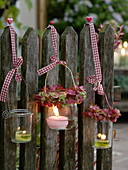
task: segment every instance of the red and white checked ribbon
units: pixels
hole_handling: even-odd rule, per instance
[[[96,35],[94,25],[95,24],[89,22],[92,20],[92,17],[86,17],[86,21],[87,21],[90,27],[91,42],[92,48],[93,58],[94,62],[95,70],[96,75],[92,75],[87,78],[88,82],[92,84],[94,84],[94,88],[93,89],[94,91],[98,91],[98,94],[103,95],[104,95],[104,93],[103,88],[101,83],[102,79],[102,76],[100,63],[98,49]]]
[[[103,87],[101,83],[98,79],[97,80],[95,75],[92,75],[87,78],[87,79],[90,84],[94,84],[94,86],[93,90],[98,92],[98,94],[103,95],[104,95]]]
[[[51,64],[49,64],[49,65],[44,67],[37,71],[38,75],[42,75],[51,70],[52,68],[53,70],[53,67],[57,64],[66,65],[66,62],[65,61],[61,61],[54,56],[51,56],[50,59],[51,60]]]
[[[18,73],[18,68],[22,65],[23,61],[22,57],[18,57],[17,59],[16,54],[15,39],[15,32],[13,28],[12,26],[11,28],[11,22],[12,24],[13,20],[12,18],[8,18],[7,21],[9,25],[10,33],[11,37],[11,41],[12,55],[13,64],[14,68],[10,71],[8,73],[5,78],[2,88],[0,95],[0,101],[5,102],[6,100],[6,98],[9,86],[13,76],[14,76],[15,73],[15,79],[18,83],[19,82],[22,80],[22,76]]]
[[[58,54],[57,45],[57,32],[55,27],[51,25],[47,25],[49,26],[46,28],[51,28],[51,29],[52,43],[54,51],[56,57],[58,58]]]
[[[51,62],[52,63],[42,68],[37,71],[38,75],[42,75],[54,68],[54,66],[58,64],[65,65],[66,65],[66,62],[64,61],[60,61],[58,57],[57,42],[57,32],[54,26],[50,25],[46,28],[51,28],[52,42],[53,47],[55,55],[56,56],[51,56],[50,58]]]

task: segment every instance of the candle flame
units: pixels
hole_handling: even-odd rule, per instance
[[[18,127],[17,130],[20,130],[20,127]]]
[[[26,134],[26,130],[25,131],[24,129],[23,134]]]
[[[104,134],[102,134],[101,137],[102,140],[105,140],[106,139],[106,135]]]
[[[59,117],[59,112],[57,106],[53,106],[53,111],[56,116]]]
[[[100,140],[101,139],[101,135],[103,134],[99,133],[98,132],[97,136]]]

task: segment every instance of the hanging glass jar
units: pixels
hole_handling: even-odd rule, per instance
[[[70,129],[76,125],[77,117],[77,104],[71,104],[60,108],[57,108],[57,106],[49,107],[47,109],[47,116],[46,120],[49,127],[49,128],[57,130],[66,130]]]
[[[112,146],[113,134],[113,122],[109,121],[99,121],[95,123],[94,128],[94,136],[93,147],[97,149],[103,149],[110,148]]]
[[[73,75],[71,69],[66,65],[62,65],[65,66],[67,68],[71,75],[71,79],[73,83],[73,87],[70,87],[66,89],[62,87],[62,86],[58,84],[52,85],[47,85],[46,86],[49,73],[48,71],[46,76],[44,88],[36,95],[36,99],[38,100],[39,105],[44,106],[45,106],[45,111],[47,116],[46,118],[47,126],[48,124],[49,128],[59,130],[66,130],[70,129],[75,126],[77,119],[77,104],[79,104],[83,102],[85,100],[86,96],[86,91],[84,87],[82,86],[77,86],[75,83]]]
[[[31,112],[26,109],[13,109],[15,110],[11,110],[11,116],[12,120],[11,129],[12,134],[11,135],[11,141],[15,143],[26,143],[31,141],[31,137],[32,121],[32,112]]]

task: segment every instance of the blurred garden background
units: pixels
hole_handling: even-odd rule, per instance
[[[62,33],[64,29],[67,25],[73,26],[76,31],[79,32],[82,28],[85,22],[85,17],[87,16],[91,16],[93,17],[93,21],[97,29],[100,24],[103,24],[109,21],[114,20],[117,24],[122,25],[123,23],[124,27],[124,32],[127,33],[128,31],[128,15],[127,17],[128,9],[128,0],[122,0],[124,1],[116,0],[36,0],[38,1],[30,0],[1,0],[0,3],[0,29],[4,28],[4,23],[7,17],[13,17],[14,20],[16,25],[19,29],[25,29],[25,26],[34,26],[36,30],[37,29],[43,29],[47,26],[49,21],[53,20],[57,29],[59,33]],[[123,41],[127,40],[128,37],[126,33],[123,37]]]

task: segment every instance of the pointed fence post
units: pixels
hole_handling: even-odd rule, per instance
[[[114,53],[114,32],[112,28],[109,24],[106,24],[102,29],[100,32],[99,37],[99,53],[101,62],[102,76],[102,84],[105,92],[108,98],[109,103],[112,107],[113,101],[113,91],[114,73],[114,57],[113,59]],[[100,150],[97,150],[97,165],[96,169],[99,170],[112,170],[112,148],[108,149]],[[102,108],[106,108],[108,107],[104,96],[97,95],[96,98],[96,103]]]
[[[47,111],[46,111],[45,107],[41,106],[40,105],[41,117],[41,134],[40,155],[40,170],[56,170],[57,168],[57,158],[58,154],[57,152],[58,136],[58,132],[55,130],[51,130],[48,126],[46,122]],[[51,33],[50,29],[46,29],[43,35],[42,44],[42,67],[47,66],[49,63],[50,65],[50,57],[54,54],[52,42]],[[58,84],[58,66],[55,66],[49,73],[48,78],[47,85],[51,85]],[[40,87],[43,88],[44,86],[44,82],[46,77],[46,73],[45,75],[42,75],[40,79]],[[58,50],[59,48],[59,34],[58,36],[57,42],[58,46]]]
[[[3,170],[16,169],[16,144],[11,142],[11,118],[5,119],[4,119],[2,115],[3,111],[10,109],[15,109],[17,108],[16,91],[16,82],[14,77],[13,77],[9,87],[9,90],[7,95],[7,99],[5,103],[1,102],[0,103],[0,112],[1,110],[0,119],[0,169]],[[13,68],[11,44],[10,34],[9,27],[6,27],[0,38],[0,61],[0,90],[1,90],[4,80],[8,72]]]
[[[76,127],[74,127],[70,130],[64,131],[65,130],[60,131],[60,148],[59,155],[60,153],[59,165],[59,169],[62,170],[71,170],[75,169],[75,147],[76,137],[75,133],[76,131]],[[77,64],[78,46],[78,37],[76,33],[72,27],[67,27],[63,33],[61,37],[61,60],[63,60],[67,62],[67,66],[71,69],[74,76],[74,78],[76,78],[77,72]],[[68,88],[73,86],[72,80],[69,71],[62,66],[60,72],[60,81],[63,87]]]
[[[87,93],[87,98],[86,98],[84,103],[80,104],[79,108],[78,119],[78,169],[81,170],[93,170],[94,163],[93,165],[94,157],[94,149],[92,148],[92,144],[91,142],[93,137],[94,129],[94,120],[91,119],[86,117],[83,117],[82,113],[86,111],[87,111],[89,105],[91,101],[94,102],[94,96],[93,85],[89,84],[87,81],[87,77],[91,75],[95,75],[95,72],[93,58],[91,44],[89,26],[87,25],[85,25],[80,34],[80,65],[79,63],[80,69],[80,85],[84,85],[86,89]]]
[[[31,102],[32,106],[33,115],[32,122],[32,141],[28,143],[24,144],[20,144],[20,170],[36,170],[36,120],[37,116],[36,109],[36,102],[35,104],[33,97],[32,99],[33,94],[36,94],[38,90],[38,76],[37,72],[38,68],[38,63],[39,45],[39,41],[35,31],[34,32],[33,28],[29,28],[24,35],[23,39],[22,40],[22,50],[23,64],[21,68],[21,72],[23,77],[23,79],[21,83],[21,97],[17,108],[24,109],[28,107],[28,103]]]

